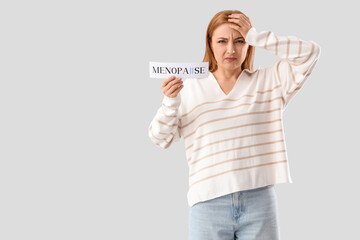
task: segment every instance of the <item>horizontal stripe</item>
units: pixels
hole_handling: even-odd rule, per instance
[[[173,118],[177,117],[177,114],[173,115],[167,115],[163,108],[162,109],[162,114],[167,117],[169,118]]]
[[[213,122],[226,120],[229,119],[240,117],[248,115],[263,114],[269,113],[282,110],[281,108],[277,108],[275,109],[268,110],[266,111],[252,112],[239,114],[227,117],[214,119],[200,124],[193,132],[185,136],[184,139],[185,139],[196,133],[197,129],[207,124],[209,124]]]
[[[193,165],[194,164],[205,159],[215,155],[227,152],[235,151],[238,150],[252,147],[264,145],[277,143],[280,142],[284,142],[284,140],[282,139],[280,140],[269,142],[261,143],[257,144],[244,146],[235,148],[228,149],[220,151],[210,154],[207,155],[199,159],[195,160],[191,162],[189,162],[192,159],[188,159],[188,160],[189,164]]]
[[[163,140],[158,138],[155,136],[154,135],[151,130],[152,129],[149,129],[149,133],[151,137],[151,138],[163,141]],[[162,146],[158,143],[154,141],[153,141],[157,146],[161,147]],[[166,141],[165,138],[164,141]]]
[[[183,125],[182,124],[182,129],[184,129],[189,126],[197,120],[201,115],[211,112],[222,110],[230,110],[241,107],[242,106],[248,105],[250,106],[256,104],[269,103],[279,99],[281,99],[281,97],[276,97],[276,98],[268,100],[260,101],[254,101],[250,103],[244,103],[227,108],[216,108],[205,111],[202,112],[197,115],[194,119]]]
[[[157,119],[157,123],[158,122],[163,125],[170,127],[175,127],[179,125],[177,124],[171,124],[171,125],[161,121]]]
[[[207,144],[196,149],[192,151],[192,153],[196,152],[206,147],[210,146],[214,144],[216,144],[227,141],[230,141],[243,138],[256,136],[261,135],[269,134],[278,132],[282,132],[283,129],[278,129],[278,130],[266,132],[262,132],[254,134],[250,134],[236,137],[225,139],[217,141],[210,143]],[[193,145],[194,144],[190,145],[193,146]],[[188,149],[189,148],[185,149],[188,150]]]
[[[246,94],[236,99],[224,99],[216,101],[203,102],[203,103],[197,105],[191,110],[189,112],[182,115],[179,117],[183,119],[185,117],[195,110],[195,109],[204,105],[209,104],[217,103],[225,101],[238,101],[245,97],[256,97],[257,95]],[[262,91],[257,91],[254,93],[258,93],[262,94],[273,91],[278,88],[282,86],[280,85],[278,85],[268,90]]]
[[[247,156],[245,157],[238,158],[226,160],[218,163],[213,164],[198,170],[193,172],[189,174],[189,177],[193,177],[196,174],[200,172],[209,168],[217,166],[221,164],[223,164],[234,161],[245,160],[261,156],[276,154],[279,153],[287,151],[285,150],[281,150],[279,151],[271,152],[259,154]]]
[[[194,185],[206,180],[208,180],[221,175],[236,171],[239,171],[248,169],[261,167],[271,165],[283,163],[286,163],[287,161],[288,160],[283,160],[281,161],[272,162],[268,163],[260,164],[252,166],[240,168],[234,169],[219,173],[215,175],[210,176],[199,180],[189,185],[189,188],[193,187]]]
[[[162,103],[162,107],[165,107],[171,109],[172,110],[176,110],[174,111],[178,110],[178,108],[165,105],[166,104]]]
[[[206,136],[210,134],[216,133],[218,132],[230,130],[238,128],[250,126],[255,125],[263,124],[267,124],[279,121],[281,121],[281,119],[275,119],[275,120],[260,122],[245,124],[235,126],[226,128],[224,128],[209,132],[198,137],[194,139],[194,141]],[[193,144],[189,145],[191,146],[186,147],[186,149],[191,148]]]
[[[159,138],[154,135],[152,130],[152,126],[150,126],[148,130],[152,137],[153,138],[158,140],[162,142],[165,142],[167,144],[171,142],[168,142],[166,137],[164,138]],[[168,136],[172,136],[176,135],[174,133],[170,133],[158,132],[160,134]],[[158,146],[160,145],[158,144],[157,144]]]

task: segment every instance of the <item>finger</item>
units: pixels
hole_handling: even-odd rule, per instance
[[[228,26],[236,30],[241,33],[241,29],[242,30],[240,26],[239,25],[231,24]]]
[[[238,24],[240,25],[244,25],[242,24],[248,25],[248,21],[244,18],[240,17],[241,18],[229,18],[228,20],[229,22],[233,22]]]
[[[167,92],[168,95],[170,95],[176,92],[178,89],[179,88],[184,85],[181,84],[183,83],[176,83],[178,84],[174,84]]]
[[[166,78],[163,82],[161,86],[163,88],[171,81],[175,79],[175,76],[171,76],[167,78]]]
[[[172,80],[168,81],[166,85],[164,87],[165,90],[167,90],[176,83],[181,81],[181,78],[175,78],[175,76]]]
[[[242,15],[243,19],[251,25],[251,22],[248,16],[244,15]]]
[[[184,85],[179,86],[172,94],[169,95],[172,97],[174,97],[180,92]]]
[[[252,24],[249,17],[245,15],[242,15],[243,19],[246,21],[249,26],[252,26]]]
[[[237,18],[243,17],[247,18],[247,16],[245,14],[241,13],[232,13],[234,14],[230,14],[229,16]]]
[[[229,15],[229,19],[235,19],[242,20],[248,23],[250,23],[250,20],[246,15],[242,14],[235,14],[237,15],[232,16],[234,15]]]
[[[244,17],[250,21],[250,19],[247,15],[243,14]]]
[[[171,88],[178,84],[179,84],[183,83],[181,82],[181,78],[177,78],[167,84],[165,87],[165,92],[169,91]]]
[[[242,19],[228,19],[228,21],[239,25],[242,26],[243,25],[248,23]]]
[[[234,14],[230,14],[229,17],[236,18],[241,18],[239,17],[243,14],[236,13],[232,13]]]
[[[246,22],[243,18],[242,20],[234,21],[235,20],[228,21],[235,24],[242,28],[242,27],[246,27],[251,28],[252,26],[252,24],[247,21]]]

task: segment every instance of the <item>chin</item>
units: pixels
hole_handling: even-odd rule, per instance
[[[241,69],[241,65],[235,65],[227,64],[220,67],[227,70],[232,70]]]

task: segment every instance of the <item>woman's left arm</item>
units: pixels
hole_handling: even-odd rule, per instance
[[[271,67],[275,80],[281,85],[282,93],[284,100],[284,109],[288,103],[300,88],[302,87],[306,80],[312,72],[319,59],[321,52],[320,46],[315,41],[305,41],[293,36],[277,36],[271,31],[265,31],[257,32],[253,26],[247,34],[245,40],[248,43],[253,46],[263,48],[282,58]]]
[[[229,22],[232,23],[232,27],[237,30],[245,37],[245,41],[250,45],[262,48],[271,52],[280,57],[280,60],[275,63],[270,69],[272,73],[272,78],[280,84],[284,102],[283,109],[287,106],[288,103],[300,88],[302,87],[306,80],[312,72],[320,56],[321,50],[320,46],[315,42],[302,40],[294,36],[277,36],[271,31],[265,31],[257,32],[254,26],[253,27],[249,18],[243,14],[231,14],[229,17]]]

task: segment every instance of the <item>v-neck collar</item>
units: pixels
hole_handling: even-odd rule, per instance
[[[209,71],[209,77],[214,81],[223,97],[229,97],[235,90],[235,89],[239,83],[240,79],[240,77],[241,79],[244,72],[245,71],[249,72],[250,74],[251,72],[251,71],[247,69],[243,69],[240,74],[232,88],[228,94],[225,94],[225,93],[221,88],[217,80],[211,71],[210,73]]]

